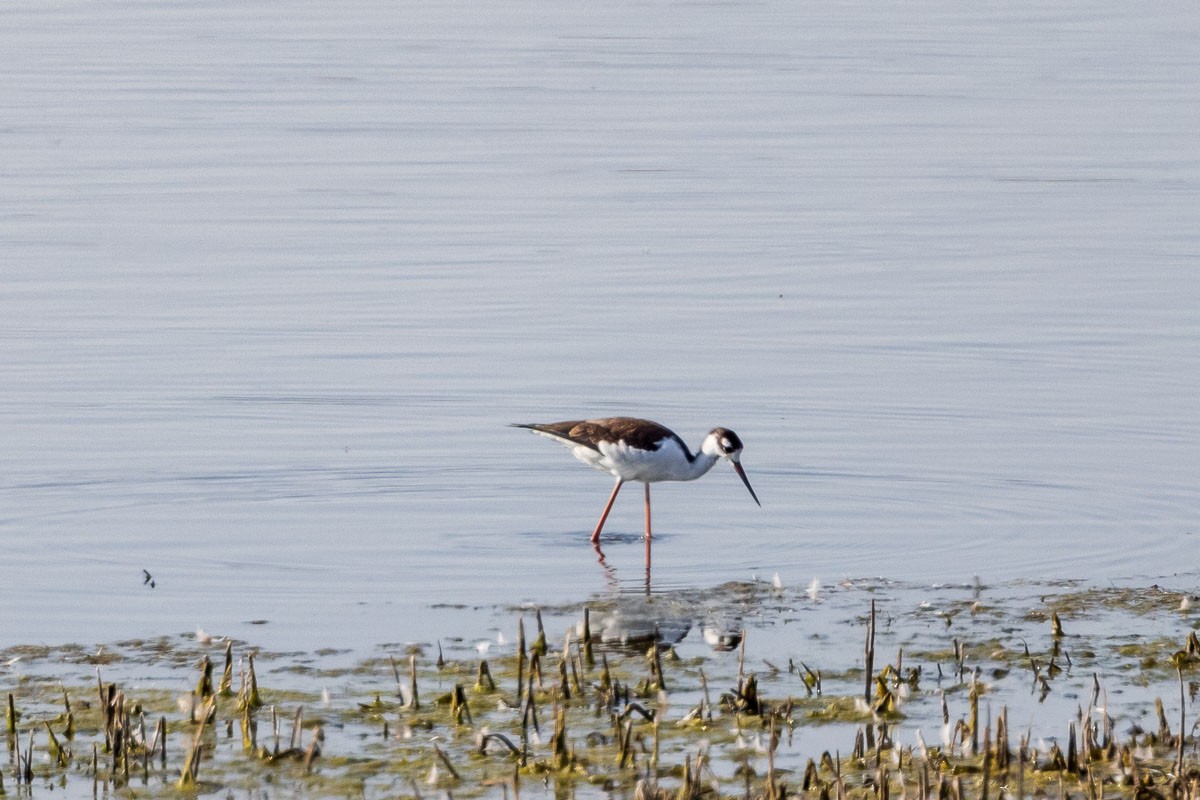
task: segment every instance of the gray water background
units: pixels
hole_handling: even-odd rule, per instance
[[[478,606],[560,603],[645,589],[639,492],[630,488],[616,504],[603,566],[585,541],[612,484],[556,447],[505,424],[615,414],[647,416],[670,426],[694,447],[715,424],[738,431],[760,510],[725,464],[697,483],[656,486],[653,593],[777,575],[786,586],[875,575],[916,582],[1139,581],[1196,587],[1200,466],[1200,12],[1190,3],[792,3],[231,3],[80,3],[10,4],[0,15],[0,626],[7,641],[96,641],[201,629],[284,647],[356,646],[434,636]]]

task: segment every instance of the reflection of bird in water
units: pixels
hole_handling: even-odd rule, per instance
[[[715,650],[720,651],[735,650],[741,643],[744,632],[740,620],[733,621],[711,617],[704,622],[702,629],[702,636],[705,642]]]
[[[697,453],[692,453],[680,437],[666,427],[648,420],[626,417],[537,424],[521,424],[513,425],[553,439],[568,447],[579,460],[616,477],[616,483],[589,541],[596,544],[621,486],[628,481],[639,481],[645,484],[645,537],[651,538],[650,483],[662,481],[691,481],[705,474],[722,458],[728,459],[757,504],[761,505],[739,461],[744,444],[732,430],[718,427],[709,432]]]
[[[692,621],[689,608],[670,608],[670,603],[660,602],[652,606],[632,596],[621,600],[612,608],[597,612],[591,628],[599,641],[606,645],[629,648],[640,651],[651,645],[665,646],[677,644],[684,639],[691,629]]]

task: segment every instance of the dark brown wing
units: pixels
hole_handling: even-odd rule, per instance
[[[597,441],[625,442],[632,447],[645,450],[654,450],[662,440],[672,438],[683,444],[677,435],[665,426],[649,420],[629,417],[615,417],[584,421],[575,429],[597,437]]]
[[[608,418],[540,424],[519,424],[515,426],[536,431],[564,441],[598,450],[600,443],[625,441],[630,446],[645,450],[654,450],[663,439],[672,438],[678,442],[685,452],[690,453],[680,438],[669,429],[653,421],[629,417]]]
[[[555,438],[567,444],[586,444],[586,442],[576,442],[571,436],[571,432],[574,427],[583,423],[583,421],[566,421],[553,423],[513,423],[511,427],[523,428]]]

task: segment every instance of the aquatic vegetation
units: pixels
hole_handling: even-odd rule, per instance
[[[820,595],[774,582],[738,584],[670,597],[598,599],[579,609],[513,610],[516,640],[477,648],[463,640],[388,646],[348,667],[332,669],[321,662],[344,653],[270,653],[242,642],[185,636],[126,641],[102,647],[12,647],[0,653],[8,760],[0,774],[10,790],[90,797],[99,791],[158,796],[262,789],[318,797],[514,796],[552,786],[557,796],[662,798],[810,796],[817,800],[909,796],[946,798],[1061,797],[1196,798],[1200,793],[1195,708],[1200,642],[1179,596],[1158,588],[1119,590],[1060,587],[914,587],[882,582],[823,587]],[[148,682],[138,676],[151,663],[171,677]],[[543,623],[543,612],[565,625],[556,641]],[[538,634],[528,642],[525,623],[533,620]],[[686,637],[693,624],[705,629],[704,637]]]

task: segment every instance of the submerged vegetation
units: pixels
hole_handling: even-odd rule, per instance
[[[384,646],[365,659],[347,659],[345,653],[269,653],[240,642],[181,636],[103,646],[11,647],[0,653],[7,757],[0,775],[0,792],[25,796],[171,796],[197,794],[330,797],[518,796],[523,793],[586,797],[890,798],[1193,798],[1200,797],[1195,678],[1200,651],[1188,596],[1155,587],[1099,590],[1071,586],[945,587],[931,589],[876,582],[802,591],[761,583],[732,584],[701,593],[597,601],[582,609],[542,609],[565,629],[550,635],[539,610],[511,609],[516,635],[477,647],[457,640]]]

